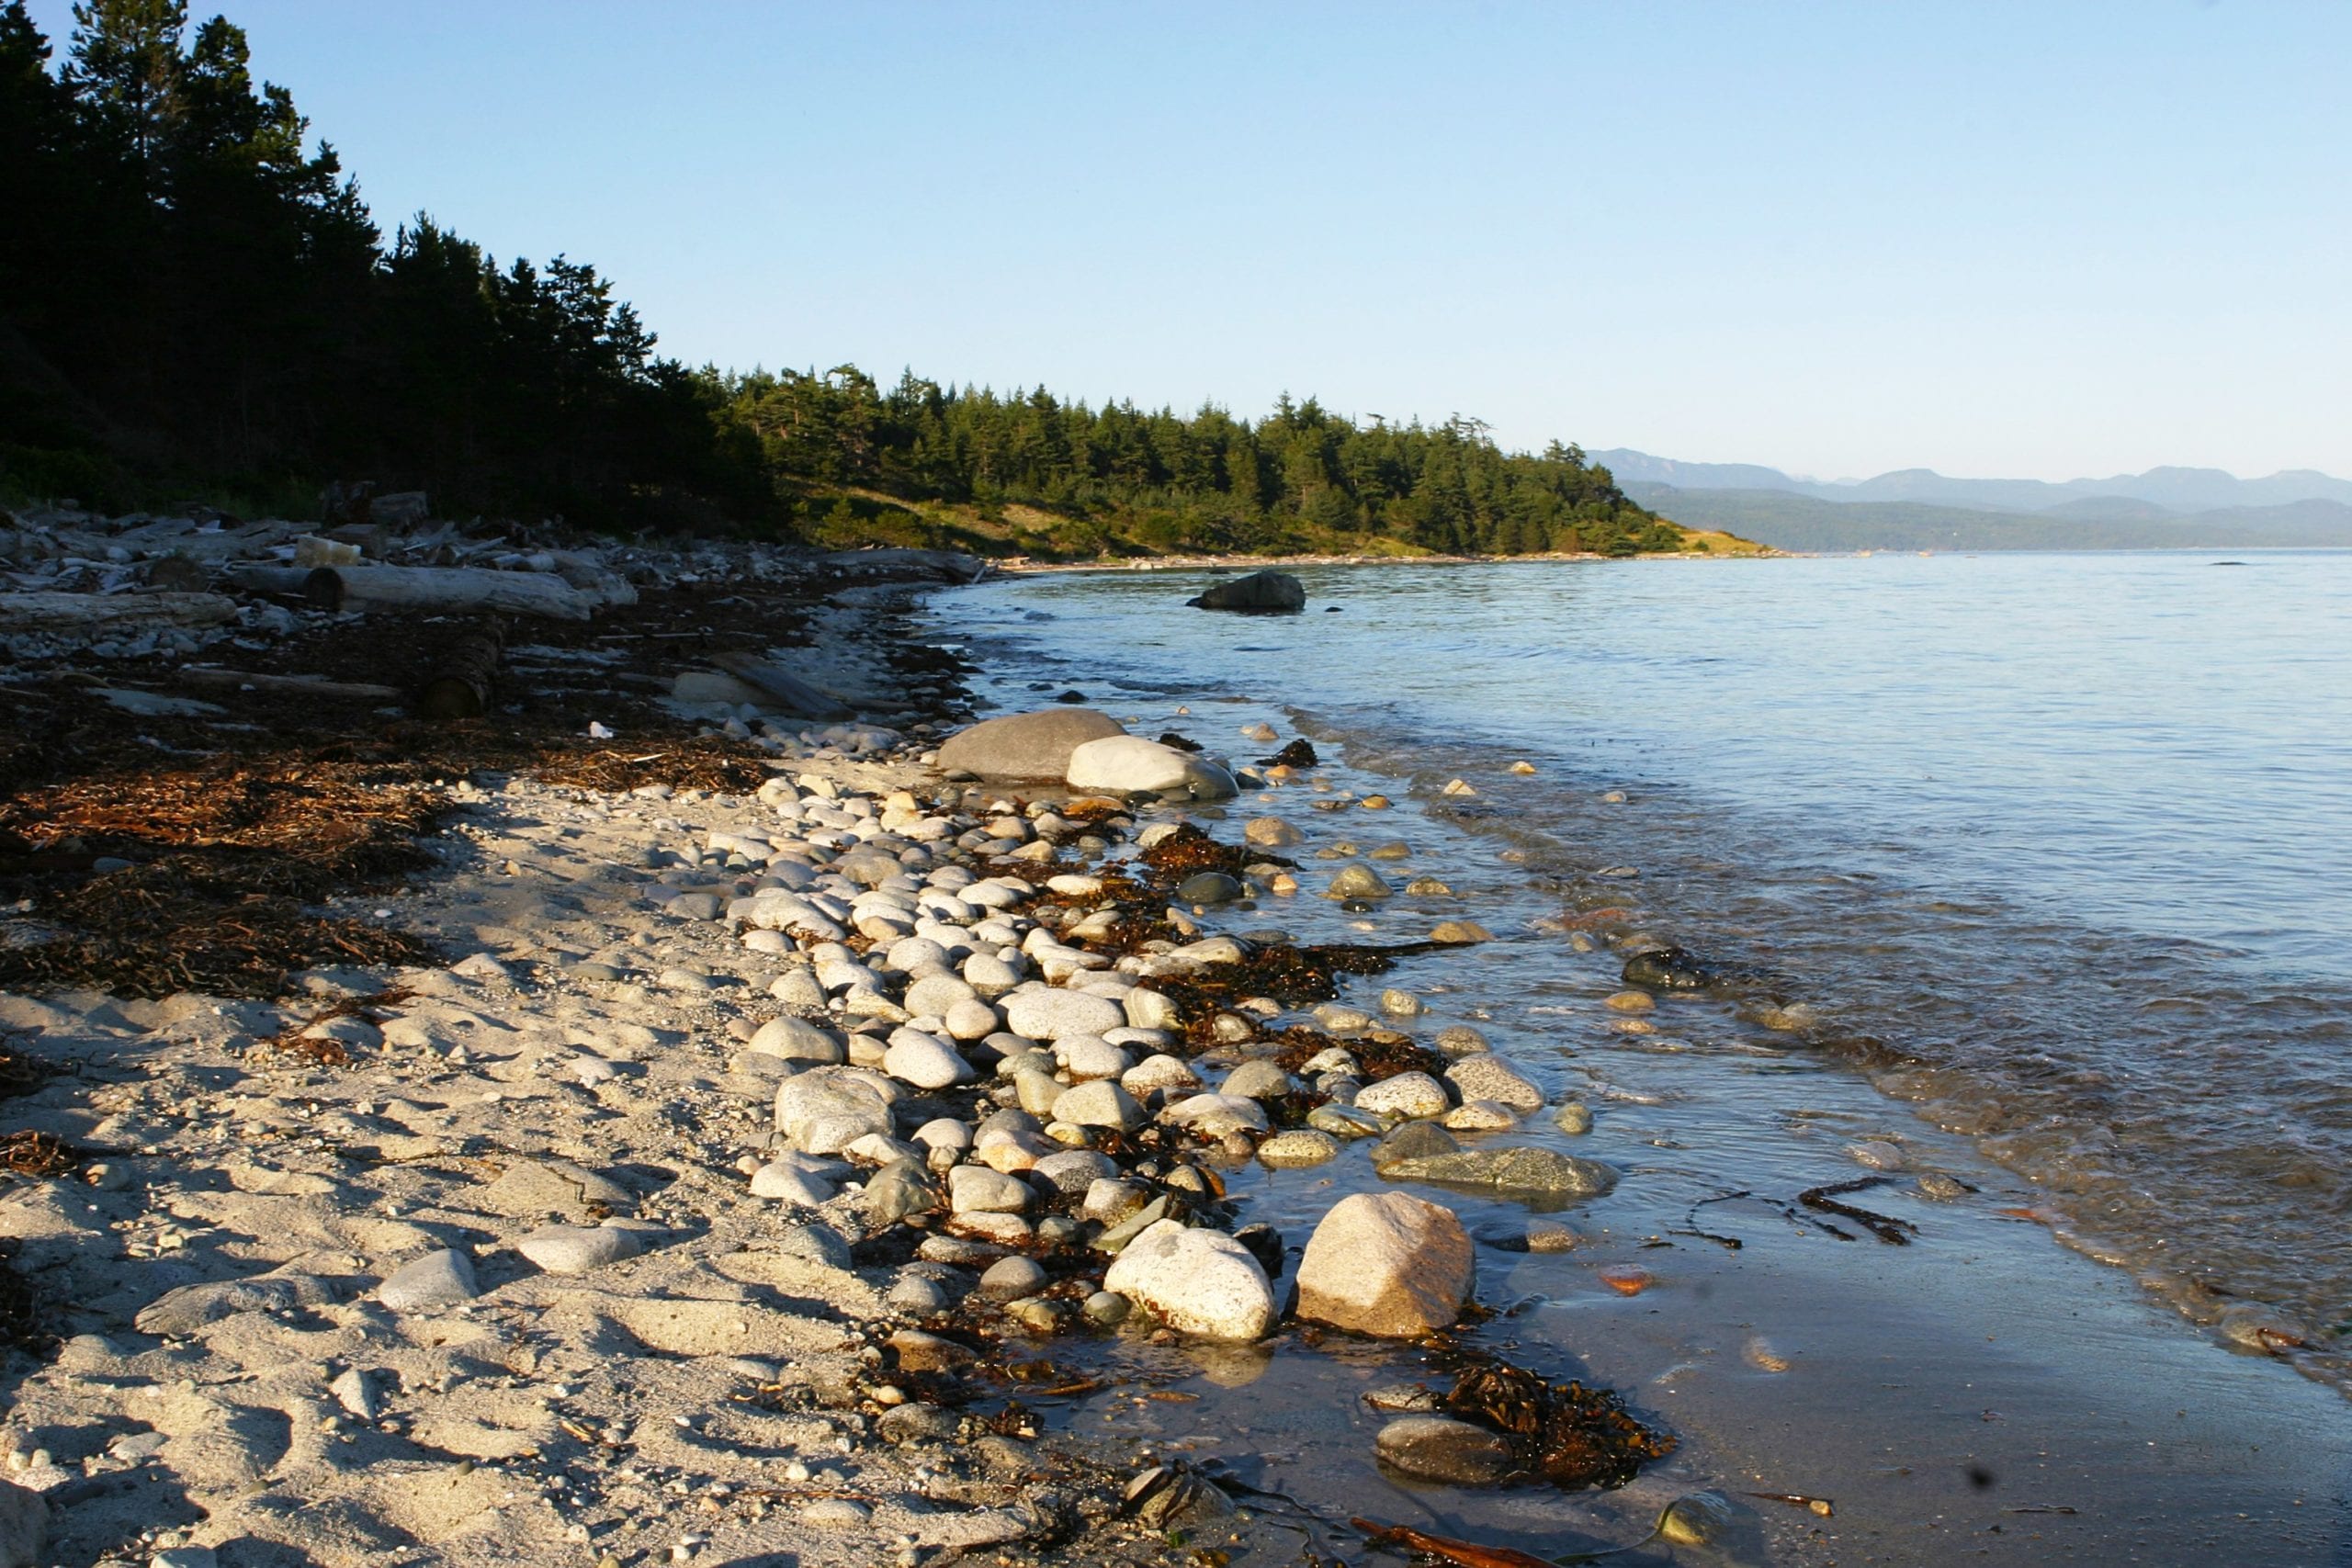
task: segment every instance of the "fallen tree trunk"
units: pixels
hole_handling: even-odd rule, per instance
[[[207,592],[170,592],[100,594],[61,592],[0,593],[0,635],[18,636],[49,635],[96,636],[155,628],[198,627],[222,625],[236,618],[236,604],[226,596]]]
[[[322,597],[332,592],[345,607],[360,609],[389,608],[431,613],[474,612],[520,615],[551,619],[587,620],[603,599],[600,594],[573,588],[553,574],[501,570],[490,568],[354,566],[318,568],[306,577],[306,591]]]
[[[989,569],[987,561],[961,552],[899,547],[878,547],[866,549],[835,551],[818,558],[818,564],[836,570],[863,573],[922,576],[950,583],[977,582]]]
[[[812,719],[842,719],[854,716],[853,711],[834,696],[787,673],[767,660],[748,653],[721,651],[708,654],[709,661],[773,699],[790,716]]]
[[[399,688],[376,683],[339,682],[322,677],[250,672],[219,668],[183,666],[175,671],[175,678],[185,683],[217,689],[251,690],[261,693],[319,697],[322,699],[383,702],[401,702],[405,695]]]
[[[315,569],[259,564],[232,567],[225,575],[225,581],[232,587],[272,599],[296,602],[322,608],[337,609],[342,605],[342,592],[339,581],[312,581],[321,575]]]
[[[447,649],[420,692],[414,707],[418,716],[436,720],[452,720],[480,717],[486,712],[503,649],[503,625],[492,619],[459,637]]]

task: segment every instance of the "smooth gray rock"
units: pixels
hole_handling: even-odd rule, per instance
[[[1574,1200],[1607,1194],[1617,1184],[1617,1172],[1605,1164],[1532,1145],[1484,1147],[1374,1164],[1379,1176],[1390,1180],[1418,1180],[1490,1189],[1506,1195],[1554,1200]]]
[[[142,1333],[168,1337],[185,1337],[229,1316],[254,1311],[284,1311],[299,1306],[319,1306],[333,1302],[333,1293],[322,1280],[306,1275],[274,1275],[185,1286],[168,1292],[138,1314],[134,1325]]]
[[[1159,1220],[1125,1245],[1104,1277],[1103,1287],[1146,1306],[1177,1333],[1224,1340],[1256,1340],[1269,1331],[1280,1315],[1272,1288],[1258,1259],[1241,1243],[1219,1232],[1187,1228],[1173,1220]]]
[[[1490,1052],[1461,1056],[1447,1071],[1445,1077],[1454,1084],[1463,1100],[1491,1100],[1521,1111],[1540,1109],[1545,1100],[1542,1090],[1523,1074]]]
[[[415,1312],[453,1305],[474,1298],[480,1292],[469,1258],[458,1252],[446,1249],[425,1255],[402,1267],[382,1281],[377,1292],[378,1300],[395,1312]]]
[[[836,1034],[802,1018],[785,1015],[765,1021],[748,1043],[748,1050],[790,1062],[824,1066],[841,1064],[846,1060],[845,1047]]]
[[[1485,1484],[1505,1480],[1518,1468],[1509,1444],[1501,1435],[1448,1416],[1410,1414],[1388,1423],[1375,1437],[1375,1451],[1381,1461],[1410,1476],[1459,1484]]]
[[[1060,781],[1067,773],[1072,750],[1085,742],[1125,734],[1124,727],[1107,715],[1090,708],[1069,706],[1001,716],[975,724],[949,738],[940,748],[936,764],[943,773],[966,773],[991,781]]]
[[[632,1232],[608,1226],[548,1225],[534,1231],[515,1243],[516,1250],[536,1266],[549,1274],[578,1275],[638,1254],[641,1245]]]
[[[1271,570],[1264,570],[1219,582],[1185,603],[1190,606],[1204,609],[1250,613],[1295,613],[1303,610],[1306,598],[1305,588],[1295,576]]]
[[[878,1228],[913,1214],[934,1211],[940,1203],[939,1190],[923,1165],[912,1159],[899,1159],[878,1168],[867,1180],[864,1197],[868,1222]]]

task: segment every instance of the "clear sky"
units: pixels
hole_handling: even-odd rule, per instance
[[[610,4],[596,0],[233,0],[257,61],[342,152],[382,224],[423,209],[502,255],[570,254],[609,275],[684,360],[897,371],[1257,414],[1285,389],[1355,414],[1484,417],[1510,446],[1561,439],[1836,477],[1920,465],[1956,474],[2059,479],[2182,462],[2256,474],[2304,466],[2352,475],[2352,4]],[[61,48],[71,25],[66,0],[33,0]]]

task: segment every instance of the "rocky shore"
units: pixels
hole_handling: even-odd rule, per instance
[[[1477,1313],[1472,1244],[1447,1206],[1396,1190],[1340,1199],[1309,1235],[1282,1236],[1225,1195],[1237,1167],[1309,1168],[1367,1138],[1382,1175],[1555,1204],[1611,1188],[1611,1167],[1494,1135],[1539,1112],[1587,1126],[1460,1025],[1415,1038],[1422,1000],[1390,987],[1372,1011],[1336,1001],[1343,977],[1487,932],[1447,919],[1403,947],[1302,946],[1273,931],[1221,932],[1226,907],[1316,896],[1368,911],[1396,889],[1365,861],[1315,878],[1283,853],[1306,836],[1277,812],[1221,840],[1196,818],[1242,789],[1321,809],[1377,809],[1319,779],[1312,748],[1256,725],[1237,739],[1267,760],[1227,763],[1183,736],[1132,737],[1110,716],[1066,706],[965,728],[938,680],[893,671],[899,629],[836,582],[797,667],[871,718],[819,724],[716,673],[666,682],[671,718],[740,749],[729,787],[661,771],[691,752],[674,739],[585,784],[532,768],[480,767],[441,785],[425,861],[307,911],[327,930],[384,932],[431,962],[311,964],[271,995],[43,988],[0,994],[13,1175],[0,1199],[11,1320],[0,1562],[122,1564],[451,1562],[1164,1562],[1176,1540],[1247,1555],[1250,1497],[1123,1444],[1057,1438],[1033,1404],[1080,1401],[1109,1386],[1087,1357],[1122,1339],[1216,1345],[1299,1330],[1424,1341]],[[1602,1394],[1577,1404],[1521,1372],[1395,1393],[1377,1450],[1398,1473],[1447,1481],[1619,1479],[1672,1445]],[[202,628],[98,655],[170,663],[206,648]],[[48,875],[112,874],[106,856],[31,844]],[[673,559],[641,570],[650,610],[696,575]],[[88,659],[67,640],[19,644],[57,680]],[[16,951],[51,942],[32,897],[10,917]],[[1582,1458],[1564,1470],[1554,1438],[1574,1430]],[[1540,1411],[1514,1429],[1498,1400]]]

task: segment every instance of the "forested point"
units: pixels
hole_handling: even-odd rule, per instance
[[[548,517],[599,528],[751,532],[826,545],[921,544],[1057,558],[1169,553],[1655,551],[1707,547],[1632,502],[1573,445],[1508,454],[1476,420],[1367,425],[1288,396],[1263,420],[1061,400],[1042,389],[1004,393],[903,375],[888,391],[860,369],[742,374],[681,366],[594,267],[564,258],[504,263],[420,213],[385,237],[331,145],[317,141],[285,88],[254,80],[245,32],[220,17],[191,28],[183,0],[86,0],[60,59],[19,0],[5,0],[0,26],[0,498],[62,500],[117,512],[205,501],[233,512],[310,515],[325,482],[358,479],[430,493],[444,514]]]

